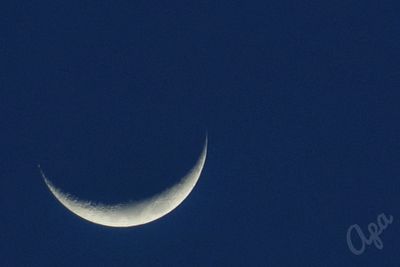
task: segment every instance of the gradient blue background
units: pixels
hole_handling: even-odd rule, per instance
[[[0,2],[0,266],[397,266],[400,243],[400,105],[400,5],[396,1],[84,1],[37,1]],[[209,137],[209,152],[205,168],[198,184],[186,201],[166,217],[147,225],[123,229],[108,228],[89,223],[70,213],[53,198],[40,177],[36,164],[41,164],[49,178],[59,187],[82,198],[111,203],[149,196],[176,182],[194,163],[201,149],[207,130]],[[381,236],[385,248],[380,251],[371,245],[361,257],[351,254],[346,243],[346,230],[357,222],[363,229],[381,213],[394,215],[394,222]]]

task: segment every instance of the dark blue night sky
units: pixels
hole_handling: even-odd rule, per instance
[[[398,266],[400,237],[400,4],[396,1],[75,1],[1,1],[0,6],[0,250],[0,266],[349,266]],[[58,186],[80,198],[107,203],[138,199],[152,195],[177,182],[192,167],[200,152],[207,132],[209,139],[208,157],[200,180],[188,198],[174,211],[157,221],[133,228],[109,228],[84,221],[67,210],[53,197],[42,180],[37,165],[41,164],[48,177]],[[359,255],[354,255],[349,248],[345,235],[351,225],[358,224],[368,239],[368,223],[377,222],[377,216],[383,213],[395,219],[379,236],[384,246],[380,251],[373,242]],[[354,246],[361,247],[360,239],[353,233]]]

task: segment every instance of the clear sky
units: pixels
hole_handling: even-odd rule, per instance
[[[0,266],[347,266],[397,266],[400,243],[400,124],[400,4],[395,1],[50,1],[28,1],[1,1],[0,6],[0,259]],[[203,174],[189,197],[175,210],[161,219],[142,226],[121,229],[104,227],[84,221],[67,210],[52,196],[42,180],[37,165],[41,164],[49,179],[64,190],[83,199],[111,203],[139,199],[157,193],[178,181],[192,166],[200,153],[207,131],[209,139],[208,154]],[[346,238],[349,227],[357,223],[368,238],[368,223],[374,223],[381,212],[395,219],[380,235],[384,247],[380,251],[373,243],[358,257],[350,251]],[[353,234],[354,246],[361,247],[359,239]]]

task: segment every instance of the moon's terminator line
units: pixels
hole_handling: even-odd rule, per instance
[[[69,210],[80,217],[91,222],[102,225],[113,227],[127,227],[145,224],[160,218],[169,213],[182,203],[184,199],[188,196],[196,184],[200,176],[205,163],[207,151],[207,137],[202,151],[196,163],[192,169],[176,184],[158,194],[143,200],[112,205],[100,204],[80,199],[68,193],[65,193],[58,188],[54,186],[52,182],[48,179],[40,168],[41,174],[47,186],[58,201]]]

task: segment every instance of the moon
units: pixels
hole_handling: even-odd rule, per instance
[[[206,136],[205,142],[201,153],[195,164],[189,172],[174,185],[155,195],[142,200],[111,205],[102,204],[90,201],[80,199],[68,193],[65,193],[54,185],[46,176],[39,165],[41,174],[47,186],[56,199],[66,208],[73,213],[82,218],[93,223],[111,227],[128,227],[140,225],[148,223],[158,219],[169,213],[182,203],[190,193],[195,186],[200,176],[204,166],[206,158],[208,141]]]

